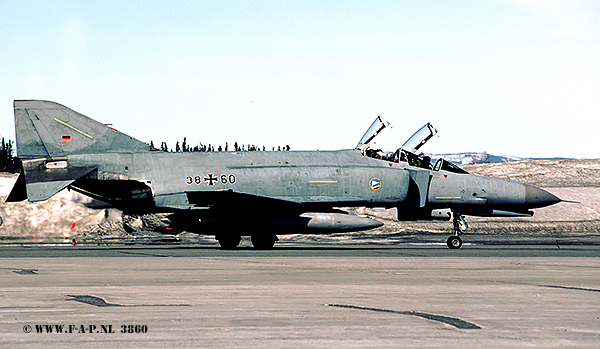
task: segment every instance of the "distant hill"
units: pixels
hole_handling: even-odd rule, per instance
[[[476,152],[465,152],[461,153],[433,154],[428,154],[432,159],[433,164],[437,159],[442,158],[455,164],[460,165],[464,165],[488,163],[501,163],[509,161],[532,160],[567,160],[567,158],[531,158],[514,156],[496,155],[489,154],[485,152],[480,153]]]
[[[500,163],[463,165],[462,168],[471,173],[486,176],[506,179],[541,187],[551,187],[555,188],[574,187],[600,187],[600,159],[567,159],[563,160],[523,160]]]

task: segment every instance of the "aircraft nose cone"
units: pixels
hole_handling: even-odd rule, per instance
[[[536,187],[528,185],[525,185],[525,203],[528,207],[533,208],[538,208],[552,205],[561,202],[562,200],[554,195],[546,191]]]

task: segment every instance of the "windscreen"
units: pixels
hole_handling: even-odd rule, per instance
[[[436,171],[446,171],[461,174],[467,174],[469,173],[456,165],[450,162],[443,159],[438,159],[433,169]]]

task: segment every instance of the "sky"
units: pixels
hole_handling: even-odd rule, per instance
[[[393,151],[428,121],[441,133],[421,150],[432,153],[476,152],[527,157],[600,158],[600,2],[583,0],[347,1],[183,1],[0,1],[0,135],[14,140],[13,99],[39,99],[55,101],[143,141],[166,142],[171,149],[186,136],[188,144],[254,144],[268,148],[287,145],[293,150],[328,150],[353,148],[376,116],[381,114],[393,127],[381,133],[376,147]]]

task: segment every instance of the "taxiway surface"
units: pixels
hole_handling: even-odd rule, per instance
[[[317,246],[288,243],[266,252],[245,248],[227,252],[212,246],[56,246],[42,245],[0,246],[0,347],[232,347],[261,348],[386,347],[505,348],[600,347],[600,246],[488,246],[466,245],[460,250],[449,250],[444,246],[357,246],[339,245]]]

